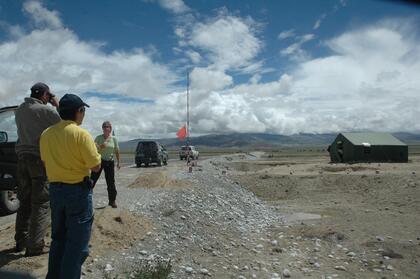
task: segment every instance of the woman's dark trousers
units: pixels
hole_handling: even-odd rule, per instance
[[[100,176],[102,172],[103,169],[105,173],[105,178],[107,186],[108,196],[109,202],[110,204],[114,202],[115,202],[117,194],[115,183],[115,174],[114,161],[108,161],[102,160],[101,163],[101,168],[99,172],[92,172],[91,177],[92,181],[93,179],[93,184],[96,185],[96,183]]]

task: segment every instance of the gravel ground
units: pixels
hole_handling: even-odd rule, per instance
[[[263,273],[265,277],[276,272],[267,263],[264,246],[272,247],[276,242],[266,234],[268,227],[277,227],[282,225],[282,216],[265,203],[260,201],[253,193],[240,187],[226,176],[224,170],[218,167],[227,159],[219,157],[199,162],[190,174],[184,162],[172,162],[164,170],[169,180],[190,181],[188,187],[179,189],[165,188],[154,189],[138,188],[119,188],[118,204],[126,208],[131,212],[141,214],[152,220],[154,226],[145,239],[122,253],[114,254],[94,259],[86,265],[85,278],[96,278],[103,276],[105,268],[114,270],[110,273],[118,274],[126,271],[140,262],[159,258],[170,259],[173,266],[170,278],[201,278],[205,276],[213,276],[217,278],[235,278],[239,276],[257,276]],[[138,174],[138,170],[151,173],[158,169],[133,169],[124,172],[124,179],[118,177],[119,185],[128,185]],[[94,195],[98,208],[106,203],[106,192],[97,190]],[[253,160],[256,156],[242,155],[244,159]],[[104,189],[99,185],[98,189]]]

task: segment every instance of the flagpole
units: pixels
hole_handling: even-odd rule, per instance
[[[189,127],[190,129],[189,124],[189,71],[187,71],[187,146],[191,145],[190,144],[190,136]]]

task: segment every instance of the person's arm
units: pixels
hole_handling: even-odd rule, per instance
[[[116,137],[113,137],[114,143],[114,151],[117,161],[117,169],[120,169],[121,167],[120,163],[120,159],[119,146],[118,141]]]
[[[98,165],[92,168],[91,169],[92,172],[99,172],[101,168],[101,164]]]
[[[100,142],[99,144],[100,139],[100,135],[99,135],[95,138],[94,143],[95,141],[95,145],[98,151],[101,149],[102,149]]]
[[[92,171],[96,172],[100,171],[101,165],[101,157],[96,148],[95,143],[93,139],[89,133],[85,130],[81,130],[81,141],[79,144],[81,153],[86,167],[88,168]]]
[[[115,154],[117,161],[117,168],[120,169],[121,168],[120,163],[120,157],[119,150],[117,149],[115,150]]]

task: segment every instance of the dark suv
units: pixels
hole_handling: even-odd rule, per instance
[[[17,198],[17,185],[16,181],[17,159],[15,151],[15,146],[17,139],[17,130],[15,122],[15,112],[18,106],[14,106],[10,107],[5,107],[0,109],[0,215],[15,213],[19,206],[19,201]]]
[[[136,150],[135,161],[138,168],[143,164],[147,167],[150,163],[155,163],[159,166],[163,165],[161,164],[167,165],[168,159],[168,154],[166,150],[159,142],[155,141],[140,141],[137,146]]]

